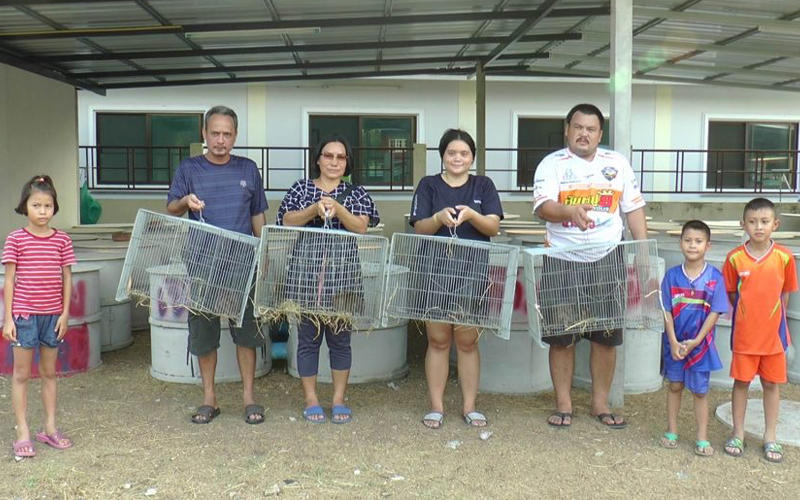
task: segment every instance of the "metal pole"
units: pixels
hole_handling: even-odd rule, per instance
[[[631,148],[631,115],[632,59],[633,32],[632,19],[633,15],[632,0],[612,0],[611,7],[611,73],[610,78],[612,90],[611,100],[612,136],[612,148],[630,160]],[[613,380],[609,395],[609,404],[611,408],[621,408],[624,404],[625,356],[625,345],[617,348],[616,366]]]

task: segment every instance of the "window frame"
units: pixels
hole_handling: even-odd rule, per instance
[[[701,184],[701,191],[708,193],[716,193],[720,190],[713,186],[709,187],[707,183],[710,127],[712,122],[751,123],[779,123],[784,124],[791,123],[795,125],[796,134],[795,141],[798,152],[795,156],[795,173],[794,186],[790,192],[797,193],[800,189],[800,115],[767,115],[745,114],[723,114],[705,113],[701,116],[703,121],[702,132],[702,150],[704,151],[701,155],[700,168],[706,171]],[[723,192],[735,194],[745,194],[757,192],[770,193],[778,193],[783,191],[779,188],[761,189],[757,191],[755,187],[747,188],[735,188],[723,188]]]
[[[301,142],[312,151],[316,144],[309,144],[311,116],[338,116],[357,117],[359,125],[359,142],[361,139],[363,117],[376,118],[413,118],[412,144],[410,145],[412,170],[410,184],[406,184],[404,179],[403,184],[395,184],[390,181],[384,184],[362,184],[367,191],[380,191],[391,192],[414,188],[413,167],[413,146],[420,142],[420,137],[424,137],[424,113],[422,109],[378,108],[365,113],[361,108],[305,108],[301,109],[302,121],[301,133],[302,137]],[[351,144],[352,149],[356,149],[361,146]]]
[[[95,188],[128,190],[133,186],[143,190],[152,189],[157,191],[170,186],[166,184],[149,182],[153,178],[152,149],[147,149],[147,174],[148,182],[127,182],[123,181],[117,182],[102,181],[99,148],[104,147],[112,148],[115,146],[102,146],[100,139],[100,128],[98,124],[101,115],[145,115],[145,136],[148,142],[151,143],[151,122],[150,117],[155,115],[168,116],[180,115],[187,116],[198,116],[200,128],[198,143],[204,144],[202,132],[205,110],[197,108],[167,107],[163,109],[141,108],[127,106],[123,107],[98,107],[90,106],[88,112],[93,118],[89,123],[88,134],[89,138],[88,145],[95,147],[95,154],[92,184]],[[152,145],[142,147],[152,148]]]

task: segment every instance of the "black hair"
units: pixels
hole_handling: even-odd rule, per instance
[[[320,173],[318,162],[322,154],[324,149],[328,144],[337,142],[342,144],[345,149],[345,153],[347,157],[345,171],[343,176],[347,176],[351,175],[353,166],[353,155],[351,147],[346,138],[338,134],[333,134],[322,139],[315,148],[311,157],[310,156],[309,173],[309,178],[312,179],[319,177]]]
[[[694,230],[703,232],[706,236],[709,241],[711,240],[711,231],[709,227],[705,222],[698,220],[690,220],[683,225],[681,232],[681,239],[688,230]]]
[[[743,219],[748,211],[755,211],[763,209],[768,209],[772,211],[775,216],[775,207],[773,202],[766,198],[761,197],[759,198],[755,198],[749,201],[745,206],[743,212]]]
[[[452,142],[458,140],[465,142],[471,151],[473,158],[475,157],[476,151],[475,142],[469,133],[460,129],[452,129],[452,128],[445,131],[440,140],[438,148],[438,151],[440,155],[440,159],[443,159],[447,146]]]
[[[601,130],[605,120],[602,113],[599,108],[594,105],[586,103],[582,103],[575,106],[569,111],[566,117],[566,123],[570,124],[573,117],[576,112],[579,112],[586,115],[593,115],[597,116],[600,124]]]
[[[221,115],[230,117],[232,119],[235,131],[238,131],[238,118],[236,113],[231,108],[222,105],[218,105],[213,107],[207,111],[204,117],[204,129],[208,130],[208,126],[211,116],[216,115]]]
[[[19,204],[15,209],[16,213],[28,216],[27,203],[29,198],[34,190],[50,195],[53,200],[54,215],[58,213],[59,209],[56,190],[52,180],[49,176],[43,174],[32,177],[23,187]]]

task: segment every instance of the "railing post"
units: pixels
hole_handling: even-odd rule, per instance
[[[413,176],[413,186],[416,186],[423,177],[427,175],[427,167],[426,163],[427,159],[427,148],[425,143],[415,143],[413,146],[413,168],[412,172]]]

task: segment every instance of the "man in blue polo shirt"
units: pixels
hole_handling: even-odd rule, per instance
[[[169,190],[167,210],[170,215],[183,216],[188,210],[190,219],[199,220],[201,215],[205,222],[224,229],[259,237],[266,222],[265,212],[268,208],[261,177],[253,160],[229,154],[236,141],[239,119],[234,111],[224,106],[216,106],[205,113],[203,135],[208,150],[206,154],[184,159],[178,167]],[[214,380],[221,329],[219,318],[196,315],[189,313],[189,351],[198,357],[205,399],[192,418],[193,423],[206,424],[220,414],[215,395]],[[257,424],[264,422],[264,406],[255,404],[253,392],[256,354],[255,349],[264,345],[267,338],[260,331],[254,317],[252,303],[246,307],[242,328],[231,327],[230,332],[236,346],[238,364],[242,379],[246,423]]]

